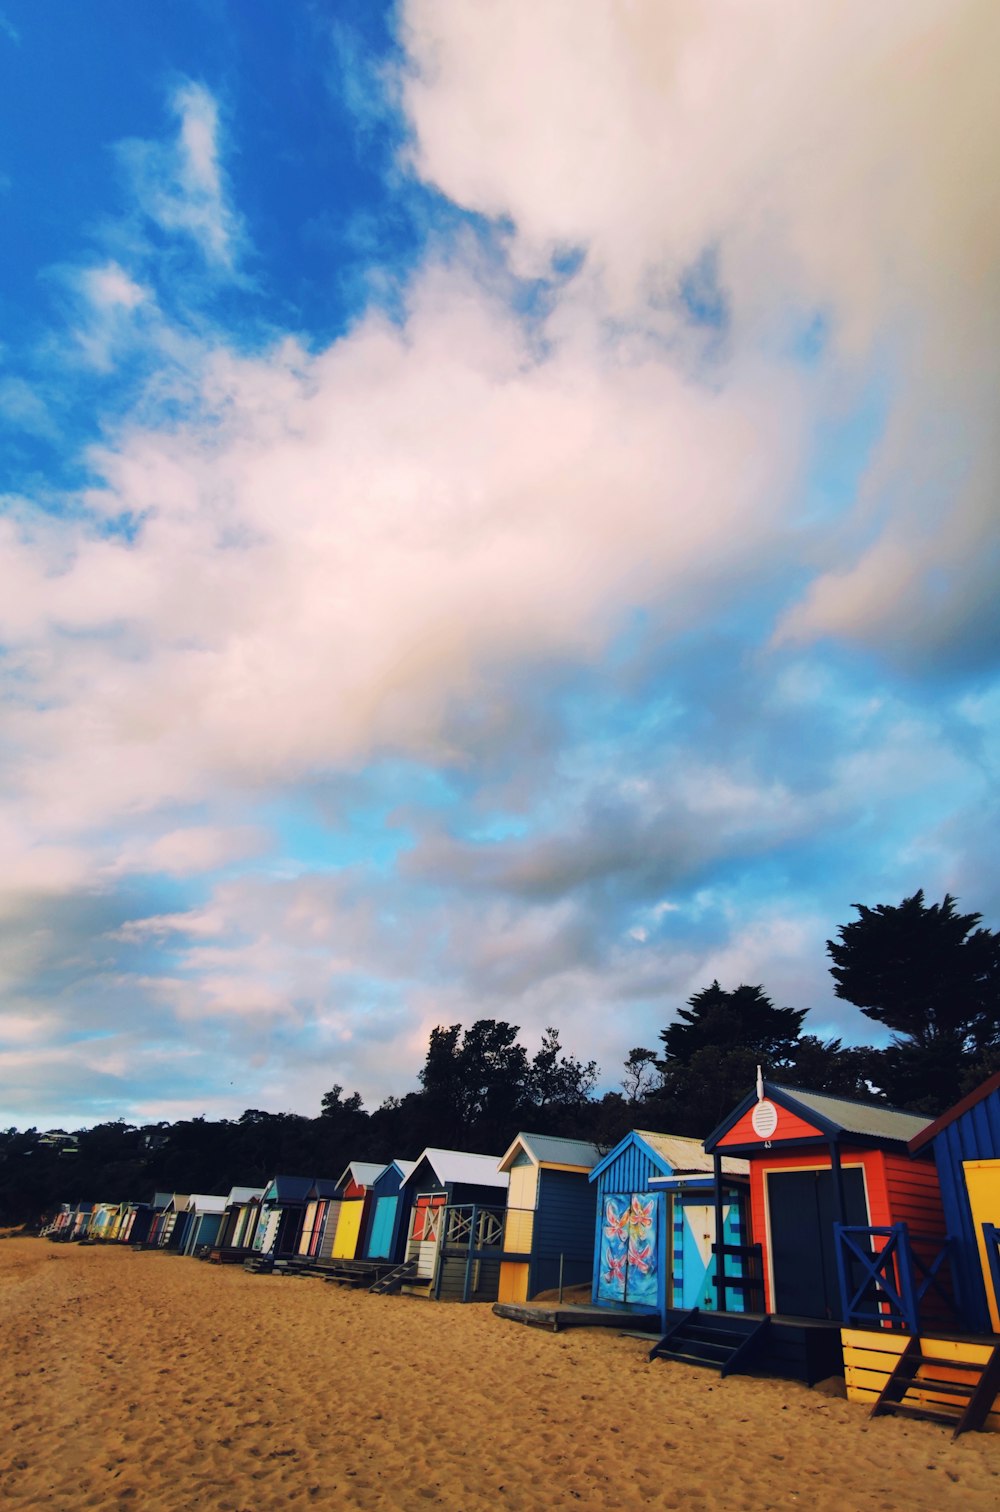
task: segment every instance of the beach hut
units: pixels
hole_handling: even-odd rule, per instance
[[[164,1209],[161,1222],[157,1227],[155,1243],[159,1248],[174,1250],[179,1249],[188,1223],[188,1204],[191,1194],[182,1194],[174,1193]]]
[[[241,1252],[248,1249],[255,1230],[265,1187],[233,1186],[227,1195],[224,1215],[213,1249],[213,1258],[236,1260]]]
[[[938,1176],[955,1278],[961,1326],[976,1334],[1000,1334],[1000,1132],[1000,1072],[996,1073],[913,1137],[909,1143],[909,1153],[916,1158],[932,1151]]]
[[[370,1211],[372,1185],[385,1168],[384,1163],[351,1161],[337,1181],[334,1200],[339,1202],[336,1229],[330,1249],[330,1259],[335,1260],[352,1260],[357,1259],[363,1230]]]
[[[141,1243],[145,1241],[155,1210],[153,1204],[131,1201],[126,1204],[121,1223],[116,1237],[118,1242],[122,1244]]]
[[[74,1206],[72,1223],[70,1227],[70,1238],[75,1241],[80,1242],[84,1241],[87,1237],[88,1226],[94,1210],[95,1204],[91,1202],[79,1202]]]
[[[593,1241],[597,1193],[588,1176],[602,1158],[597,1147],[585,1141],[519,1132],[500,1162],[499,1169],[509,1177],[503,1245],[504,1257],[501,1261],[497,1300],[503,1303],[520,1303],[542,1291],[591,1281],[593,1266]]]
[[[183,1254],[194,1255],[199,1248],[216,1243],[225,1213],[227,1198],[221,1195],[192,1194],[187,1205],[187,1224],[180,1244]]]
[[[321,1257],[321,1248],[326,1230],[331,1206],[337,1199],[337,1182],[331,1179],[322,1178],[314,1181],[307,1196],[302,1228],[297,1248],[298,1255],[303,1258],[317,1259]],[[330,1236],[330,1245],[336,1230],[336,1219],[333,1220]]]
[[[276,1175],[270,1180],[265,1189],[250,1247],[257,1255],[275,1257],[295,1254],[309,1191],[313,1188],[315,1177]]]
[[[945,1231],[936,1171],[930,1158],[911,1160],[908,1145],[930,1119],[877,1104],[827,1095],[758,1079],[758,1085],[704,1143],[713,1156],[738,1155],[750,1161],[752,1237],[761,1250],[764,1309],[766,1313],[845,1322],[835,1225],[860,1229],[906,1222],[923,1242],[939,1250]]]
[[[409,1204],[411,1189],[402,1185],[415,1168],[415,1162],[396,1158],[389,1162],[371,1184],[371,1200],[369,1217],[359,1252],[364,1259],[372,1261],[397,1261],[401,1259],[408,1229]]]
[[[425,1149],[399,1187],[411,1204],[403,1277],[386,1277],[371,1288],[382,1292],[398,1286],[410,1294],[451,1300],[495,1300],[499,1279],[508,1174],[498,1170],[500,1156],[431,1148]]]
[[[665,1322],[674,1307],[712,1309],[717,1306],[713,1255],[716,1215],[713,1162],[699,1140],[645,1130],[630,1131],[589,1173],[596,1197],[596,1240],[591,1240],[592,1305],[659,1317]],[[736,1249],[742,1245],[745,1229],[745,1196],[748,1168],[743,1158],[728,1156],[722,1163],[722,1208],[724,1243]],[[741,1289],[735,1284],[728,1288],[729,1309],[737,1312],[743,1308]],[[726,1275],[736,1284],[743,1274],[734,1256]]]

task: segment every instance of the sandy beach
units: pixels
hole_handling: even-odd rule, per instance
[[[780,1380],[720,1379],[691,1367],[647,1362],[644,1342],[609,1330],[575,1330],[555,1335],[501,1320],[486,1306],[453,1306],[342,1291],[321,1281],[260,1276],[155,1252],[56,1245],[14,1237],[0,1243],[0,1303],[2,1310],[0,1500],[9,1507],[184,1509],[250,1512],[273,1508],[453,1509],[618,1508],[740,1509],[745,1508],[888,1509],[995,1508],[1000,1500],[1000,1435],[972,1435],[953,1443],[947,1430],[926,1423],[876,1420],[823,1386],[812,1391]]]

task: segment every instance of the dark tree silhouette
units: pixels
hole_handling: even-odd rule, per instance
[[[839,940],[826,942],[838,996],[857,1005],[866,1016],[894,1032],[889,1047],[872,1053],[871,1073],[893,1103],[935,1113],[954,1102],[975,1078],[975,1068],[994,1065],[1000,1048],[1000,937],[980,925],[980,913],[958,914],[954,897],[946,895],[942,903],[926,905],[922,889],[896,905],[852,905],[860,917],[839,928]]]

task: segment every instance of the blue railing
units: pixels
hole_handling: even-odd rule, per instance
[[[905,1221],[889,1226],[864,1226],[834,1225],[837,1261],[844,1323],[870,1327],[877,1326],[919,1334],[922,1308],[932,1293],[952,1318],[957,1314],[956,1267],[949,1265],[952,1290],[947,1292],[943,1284],[943,1268],[950,1259],[952,1240],[911,1233]]]

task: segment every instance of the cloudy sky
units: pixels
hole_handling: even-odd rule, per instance
[[[760,982],[778,1003],[810,1008],[809,1029],[862,1041],[872,1025],[833,997],[824,946],[856,902],[894,902],[921,886],[1000,923],[996,852],[1000,267],[1000,6],[945,0],[515,0],[314,0],[247,6],[235,0],[0,0],[0,762],[0,1126],[235,1115],[248,1106],[313,1114],[334,1081],[376,1102],[412,1087],[432,1025],[496,1016],[520,1025],[531,1049],[548,1023],[614,1087],[630,1046],[650,1043],[693,990]]]

